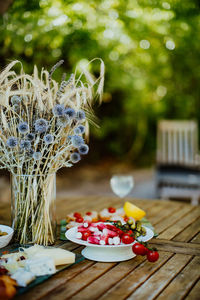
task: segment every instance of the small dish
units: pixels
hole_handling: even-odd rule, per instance
[[[0,236],[0,248],[2,248],[8,245],[12,238],[14,231],[11,227],[4,225],[0,225],[0,230],[4,232],[6,232],[9,234],[2,236]]]
[[[71,241],[80,245],[86,246],[81,252],[84,257],[91,260],[102,262],[114,262],[125,261],[130,259],[136,256],[132,251],[132,247],[135,242],[129,244],[111,245],[98,245],[89,243],[80,239],[76,239],[76,235],[78,227],[74,227],[70,229],[65,233],[66,238]],[[148,241],[153,238],[154,234],[154,233],[150,228],[143,226],[146,230],[146,235],[144,236],[139,236],[138,241],[144,242]]]

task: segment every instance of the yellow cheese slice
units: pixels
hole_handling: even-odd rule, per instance
[[[42,246],[36,245],[32,246],[32,247],[25,249],[26,255],[27,253],[28,258],[41,257],[50,257],[54,260],[55,266],[58,265],[70,264],[75,262],[75,254],[67,250],[66,250],[59,248],[50,247],[46,248]]]
[[[124,210],[126,214],[127,217],[131,217],[134,218],[137,222],[137,220],[141,220],[146,214],[145,211],[144,211],[138,207],[133,204],[129,202],[125,202],[124,206]]]

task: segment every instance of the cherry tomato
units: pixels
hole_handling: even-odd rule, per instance
[[[158,260],[159,258],[159,253],[156,251],[148,251],[147,256],[148,261],[150,262],[154,262]]]
[[[82,217],[78,217],[77,219],[76,217],[76,222],[81,223],[83,223],[84,219]]]
[[[130,235],[133,235],[133,231],[131,230],[130,229],[127,233]]]
[[[84,232],[82,232],[82,240],[85,240],[86,242],[87,239],[91,234],[92,233],[88,230]]]
[[[109,213],[115,213],[116,211],[117,210],[113,207],[109,207],[108,210]]]
[[[137,255],[141,255],[143,256],[147,254],[148,253],[148,249],[143,245],[139,243],[135,243],[132,247],[133,252]]]
[[[130,244],[134,242],[134,238],[128,234],[126,234],[126,233],[122,235],[122,242],[125,244]]]
[[[86,212],[86,215],[91,216],[93,214],[90,212]]]
[[[72,215],[76,218],[81,218],[81,214],[77,212],[76,212]]]
[[[124,221],[127,222],[128,222],[129,218],[128,217],[124,217]]]

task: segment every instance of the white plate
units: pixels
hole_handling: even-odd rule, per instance
[[[4,225],[0,225],[0,230],[4,232],[6,232],[9,234],[2,236],[0,236],[0,248],[2,248],[8,245],[12,238],[14,231],[11,227]]]
[[[80,239],[76,238],[76,235],[78,227],[76,227],[69,229],[65,234],[66,238],[71,241],[80,245],[86,246],[82,251],[82,255],[86,258],[92,260],[104,262],[112,262],[123,261],[128,260],[136,256],[132,251],[132,246],[135,242],[131,244],[125,244],[121,243],[120,245],[98,245],[89,243]],[[153,238],[154,234],[153,232],[150,228],[143,226],[146,230],[146,235],[144,236],[139,236],[138,241],[146,242]]]

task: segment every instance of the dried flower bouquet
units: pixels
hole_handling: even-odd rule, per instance
[[[52,79],[53,72],[60,66],[63,61],[58,62],[49,72],[43,69],[39,75],[37,67],[34,67],[34,71],[32,76],[24,73],[22,65],[19,61],[13,61],[1,72],[0,77],[0,168],[5,168],[9,170],[12,175],[12,198],[14,199],[13,220],[13,224],[15,231],[15,237],[22,244],[30,242],[46,245],[54,243],[54,234],[51,219],[50,210],[53,200],[53,196],[55,187],[54,178],[56,171],[62,167],[69,167],[81,160],[81,156],[88,153],[89,147],[85,142],[88,135],[88,121],[92,120],[93,115],[91,107],[94,98],[98,96],[101,98],[104,80],[104,65],[102,60],[98,59],[100,62],[100,76],[96,79],[86,70],[84,70],[77,79],[76,72],[66,81],[64,75],[60,84]],[[18,76],[12,68],[17,64],[21,64],[21,71]]]

